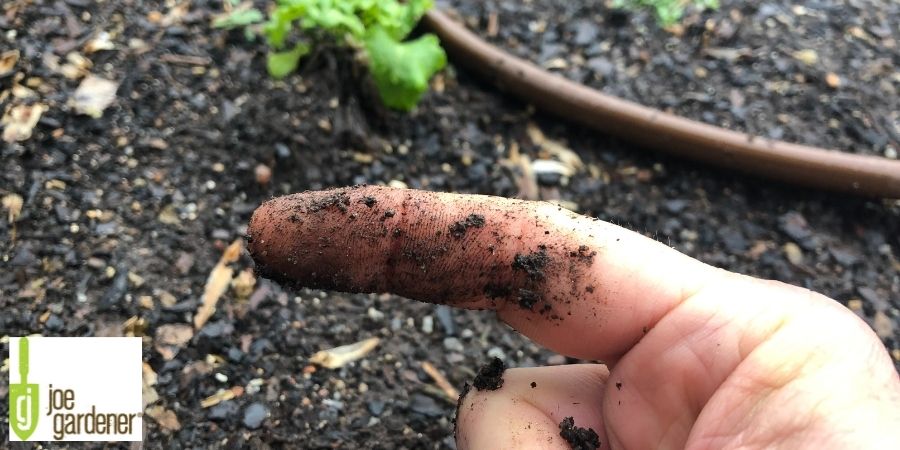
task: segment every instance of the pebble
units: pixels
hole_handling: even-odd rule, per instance
[[[370,413],[374,416],[380,416],[384,411],[386,406],[386,402],[379,400],[372,400],[367,403],[367,408]]]
[[[506,360],[506,355],[503,350],[498,347],[495,346],[490,348],[487,352],[487,356],[490,358],[497,358],[501,360]]]
[[[249,405],[244,412],[243,422],[244,426],[250,429],[255,429],[259,428],[266,417],[268,413],[266,406],[258,402],[256,402]]]
[[[610,77],[613,73],[616,67],[606,58],[598,56],[588,59],[585,65],[589,69],[595,73],[601,75],[605,78]]]
[[[465,359],[466,359],[464,355],[459,353],[450,353],[446,354],[445,359],[449,364],[454,365],[459,364],[465,361]]]
[[[59,331],[63,329],[64,323],[59,316],[55,314],[51,314],[48,318],[44,325],[47,330],[52,331]]]
[[[384,313],[378,310],[373,307],[369,307],[367,312],[367,316],[374,321],[380,321],[384,319],[385,315]]]
[[[226,400],[212,407],[209,411],[208,418],[212,420],[222,420],[227,419],[236,414],[239,410],[239,405],[234,401]]]
[[[593,43],[597,39],[599,32],[599,28],[596,23],[589,20],[579,20],[574,23],[574,36],[573,41],[576,45],[585,46]]]
[[[423,317],[422,322],[421,329],[423,333],[427,334],[431,334],[434,329],[434,324],[433,317],[429,315]]]
[[[453,309],[445,305],[440,305],[435,308],[435,314],[441,326],[444,330],[445,334],[453,336],[452,335],[456,334],[456,329],[455,324],[453,318]]]
[[[876,310],[880,311],[884,311],[890,308],[890,304],[880,295],[873,289],[868,287],[863,286],[858,288],[857,287],[857,291],[862,298],[864,300],[872,306]]]
[[[844,267],[850,267],[855,265],[860,262],[861,255],[854,251],[853,249],[847,248],[830,247],[829,252],[838,264]]]
[[[432,398],[428,396],[420,394],[413,394],[411,397],[409,406],[412,411],[429,417],[441,417],[444,413],[443,408]]]
[[[553,355],[547,358],[547,364],[550,365],[562,365],[566,363],[566,357],[562,355]]]
[[[464,351],[464,347],[460,340],[454,337],[448,337],[443,340],[443,345],[446,350],[452,352],[456,352],[461,353]]]

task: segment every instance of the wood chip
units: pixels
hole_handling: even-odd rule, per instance
[[[436,384],[450,400],[456,401],[459,396],[459,392],[436,367],[426,360],[421,365],[423,370],[434,380]]]
[[[46,105],[38,103],[30,105],[18,105],[8,109],[0,119],[0,125],[4,126],[2,137],[4,141],[10,143],[27,140],[32,136],[32,132],[39,120],[42,114],[50,108]]]
[[[319,351],[309,358],[310,362],[326,368],[333,369],[341,367],[351,362],[358,360],[362,358],[376,348],[380,341],[376,336],[356,343],[337,347],[331,349]]]
[[[196,329],[200,329],[214,313],[216,305],[220,298],[226,291],[231,282],[234,270],[228,265],[238,260],[242,249],[242,239],[237,239],[225,249],[220,259],[208,277],[202,298],[202,303],[194,317],[194,325]]]
[[[487,35],[490,37],[496,37],[499,31],[499,27],[498,14],[495,12],[491,12],[488,17],[487,30]]]
[[[193,336],[193,330],[189,325],[183,324],[166,324],[157,328],[154,341],[155,350],[167,361],[171,360],[176,356],[178,352]]]
[[[803,262],[803,255],[801,250],[797,244],[790,242],[784,244],[783,249],[786,257],[791,264],[795,266],[800,266]]]
[[[88,54],[91,54],[99,51],[110,50],[114,50],[115,46],[111,39],[110,34],[104,31],[98,34],[84,45],[83,51]]]
[[[172,411],[167,409],[159,405],[150,407],[146,411],[146,415],[154,419],[160,426],[163,431],[167,434],[181,429],[181,425],[176,414]]]
[[[157,383],[158,379],[157,374],[155,373],[150,365],[145,362],[142,365],[142,400],[144,409],[148,405],[156,402],[159,398],[158,394],[154,387]]]
[[[2,207],[8,211],[7,216],[8,223],[13,223],[17,220],[21,213],[23,205],[23,198],[17,194],[14,193],[5,195],[2,199]]]
[[[232,285],[236,298],[243,300],[249,298],[253,291],[257,280],[253,274],[253,270],[248,268],[240,272],[232,281]]]
[[[14,49],[3,52],[0,56],[0,77],[2,77],[12,73],[20,57],[20,53],[18,49]]]
[[[241,396],[244,392],[244,388],[241,386],[235,386],[229,389],[223,389],[208,397],[202,400],[201,401],[201,408],[208,408],[216,405],[224,401],[233,399]]]
[[[174,54],[164,54],[159,57],[160,61],[172,64],[195,66],[206,66],[210,65],[212,61],[211,58],[204,56],[184,55]]]
[[[97,76],[89,75],[81,83],[70,100],[70,105],[74,108],[77,113],[86,115],[96,118],[102,117],[104,110],[116,99],[116,92],[119,86],[117,82],[111,81]]]

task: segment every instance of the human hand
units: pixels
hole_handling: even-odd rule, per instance
[[[470,392],[459,407],[457,443],[459,448],[568,449],[558,427],[564,417],[574,417],[575,426],[596,429],[605,448],[900,448],[900,379],[879,339],[864,322],[836,302],[811,291],[781,283],[756,279],[710,267],[652,240],[609,223],[571,213],[554,205],[490,197],[433,193],[377,187],[360,187],[291,195],[266,202],[254,214],[249,227],[249,248],[262,275],[297,285],[352,292],[391,292],[415,299],[459,307],[495,310],[499,318],[536,342],[562,354],[606,363],[507,370],[502,389]]]

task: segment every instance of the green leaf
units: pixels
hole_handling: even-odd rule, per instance
[[[219,28],[230,29],[249,25],[263,21],[264,17],[262,13],[259,10],[251,8],[251,9],[244,8],[242,9],[236,9],[226,16],[219,17],[215,19],[212,25],[215,28]]]
[[[292,28],[292,22],[302,17],[307,14],[308,7],[307,2],[298,1],[294,2],[285,2],[279,5],[277,9],[273,12],[268,22],[264,25],[263,30],[270,45],[278,49],[283,47],[285,38]]]
[[[310,45],[303,43],[298,43],[293,49],[280,52],[270,52],[267,56],[267,68],[270,75],[277,79],[283,78],[295,70],[301,58],[310,52]]]
[[[389,107],[404,110],[412,109],[427,89],[430,77],[446,65],[446,54],[440,46],[437,36],[426,34],[415,40],[407,42],[400,42],[392,38],[383,28],[375,27],[368,34],[365,40],[365,45],[369,55],[370,70],[383,101]]]
[[[664,26],[671,26],[678,22],[683,16],[685,7],[691,4],[695,7],[701,9],[719,9],[719,0],[613,0],[613,7],[635,10],[647,7],[654,10],[657,21]]]

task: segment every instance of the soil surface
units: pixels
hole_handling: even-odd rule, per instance
[[[251,212],[267,198],[297,191],[366,183],[545,200],[642,232],[696,258],[727,269],[804,286],[833,297],[867,320],[900,363],[900,204],[804,190],[664,156],[543,116],[453,67],[436,78],[420,106],[410,115],[381,108],[350,54],[327,49],[310,56],[297,74],[277,82],[266,76],[263,44],[235,31],[215,30],[209,23],[223,8],[222,1],[162,2],[56,0],[9,1],[0,10],[0,52],[18,48],[21,56],[10,74],[0,74],[0,109],[40,103],[47,106],[29,139],[0,146],[0,196],[20,195],[24,205],[13,227],[4,209],[0,222],[0,335],[145,336],[145,372],[155,399],[145,421],[148,447],[333,448],[451,448],[455,402],[421,367],[429,361],[457,388],[476,377],[475,369],[487,357],[496,357],[512,368],[572,362],[532,344],[486,314],[417,303],[390,295],[341,294],[317,290],[287,290],[253,275],[247,253],[218,267],[232,269],[235,280],[204,327],[163,347],[158,340],[191,325],[207,280],[230,243],[243,238]],[[895,1],[815,2],[801,8],[787,1],[725,2],[719,12],[689,13],[681,30],[659,30],[648,14],[615,12],[598,2],[532,1],[451,2],[459,17],[484,36],[519,55],[614,94],[706,121],[773,137],[847,151],[896,157],[898,145],[896,98],[900,7]],[[86,73],[118,83],[114,99],[98,118],[78,113],[71,102]],[[335,370],[315,366],[308,360],[315,352],[373,337],[382,339],[369,355]],[[483,231],[476,217],[462,218],[465,234]],[[0,403],[0,442],[7,440],[6,403]],[[534,257],[522,261],[523,274],[540,273]],[[0,369],[0,398],[7,395],[8,371]],[[347,208],[343,198],[333,198],[320,208]]]

